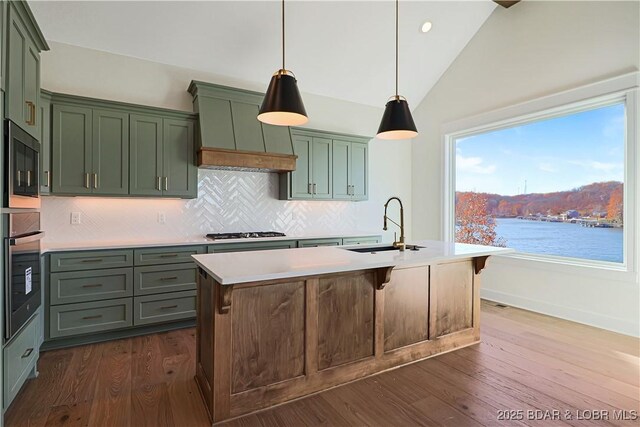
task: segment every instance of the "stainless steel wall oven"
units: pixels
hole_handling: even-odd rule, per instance
[[[4,283],[5,303],[5,325],[4,338],[8,341],[29,319],[41,304],[41,265],[40,261],[41,251],[41,240],[45,234],[40,229],[40,212],[35,212],[6,213],[3,223],[5,271]]]

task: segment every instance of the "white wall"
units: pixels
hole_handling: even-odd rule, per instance
[[[387,241],[393,238],[393,231],[382,233],[383,202],[392,195],[400,196],[405,203],[409,233],[411,224],[411,142],[388,142],[373,139],[370,143],[370,200],[365,202],[288,202],[276,200],[276,176],[243,172],[200,171],[200,190],[198,199],[190,201],[171,200],[122,199],[113,204],[113,199],[56,197],[45,197],[43,203],[43,225],[47,232],[46,242],[100,241],[143,238],[156,239],[194,236],[206,231],[214,232],[246,230],[253,227],[270,227],[297,234],[314,233],[330,234],[335,232],[366,231],[381,232]],[[181,110],[192,111],[192,99],[186,88],[192,79],[254,90],[264,90],[270,76],[265,76],[264,87],[202,72],[54,42],[50,42],[51,50],[42,54],[42,88],[52,91]],[[310,120],[307,127],[363,135],[375,135],[383,109],[302,93]],[[248,192],[240,194],[241,188],[253,191],[262,209],[247,209],[250,197]],[[83,225],[70,226],[70,211],[83,212]],[[164,212],[167,216],[167,224],[157,224],[157,212]],[[242,186],[234,186],[230,181],[241,182]]]
[[[639,2],[524,1],[509,9],[497,8],[439,81],[416,109],[414,115],[421,135],[413,142],[413,238],[440,238],[443,226],[443,145],[441,128],[443,124],[637,70],[639,66],[640,45]],[[639,304],[640,295],[637,275],[620,275],[597,272],[589,268],[551,269],[546,263],[495,258],[483,274],[483,296],[502,302],[634,335],[640,335]],[[632,238],[638,243],[638,236]]]

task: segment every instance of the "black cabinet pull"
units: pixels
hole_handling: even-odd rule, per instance
[[[173,305],[169,306],[163,306],[159,307],[160,310],[164,310],[177,308],[179,306],[177,305]]]
[[[102,259],[85,259],[80,262],[87,263],[94,263],[101,262],[104,260]]]
[[[25,358],[29,357],[32,353],[34,349],[32,348],[28,348],[23,354],[21,357],[21,358]]]
[[[98,319],[104,317],[101,315],[95,315],[91,316],[86,316],[81,319],[86,320]]]
[[[81,286],[84,288],[96,288],[101,287],[104,285],[100,284],[88,284]]]
[[[169,277],[163,277],[159,279],[162,281],[176,280],[179,278],[176,276],[171,276]]]
[[[176,257],[179,255],[176,253],[172,253],[174,254],[163,254],[159,256],[162,258],[171,258]]]

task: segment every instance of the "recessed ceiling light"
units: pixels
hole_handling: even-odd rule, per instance
[[[422,33],[426,33],[430,31],[432,28],[432,23],[429,21],[427,21],[423,23],[421,27],[421,31]]]

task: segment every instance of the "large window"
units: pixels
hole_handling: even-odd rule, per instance
[[[627,140],[629,99],[627,93],[563,107],[482,126],[449,136],[449,216],[449,237],[458,242],[511,247],[521,254],[550,259],[573,259],[577,261],[621,265],[625,263],[628,233],[624,232],[633,218],[627,218],[629,198],[634,196],[626,190],[629,169]]]

